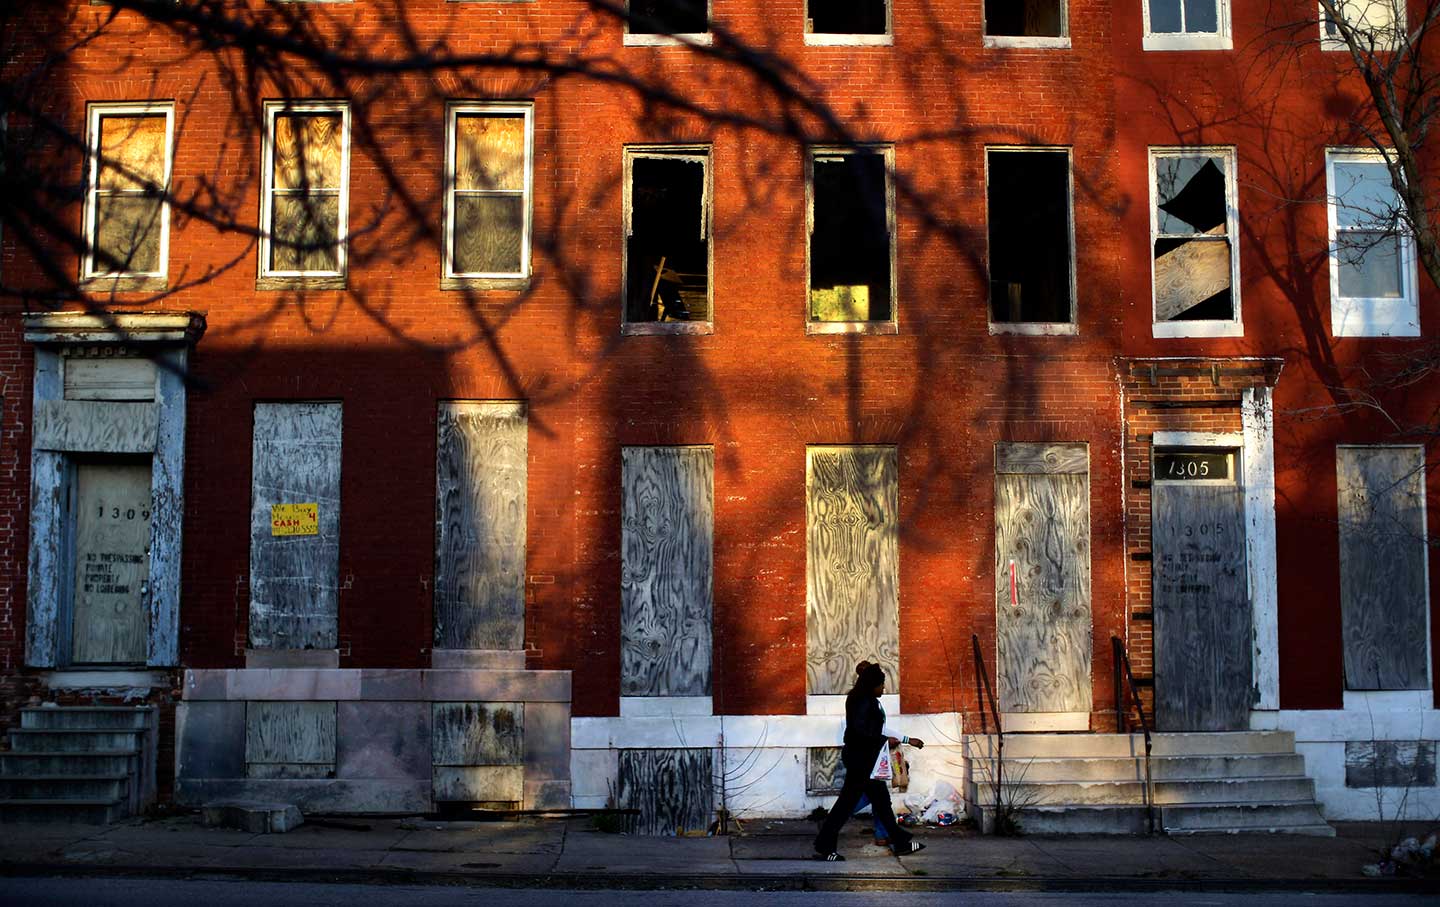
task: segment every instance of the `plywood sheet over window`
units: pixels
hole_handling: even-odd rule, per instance
[[[811,694],[845,694],[854,683],[856,665],[862,658],[884,667],[892,690],[899,687],[898,554],[898,476],[897,449],[889,446],[809,447],[807,454],[807,692]]]
[[[443,401],[439,406],[437,422],[437,505],[434,639],[436,648],[514,650],[523,648],[527,491],[527,418],[524,403]]]
[[[320,779],[334,777],[336,758],[336,734],[337,708],[335,702],[255,702],[246,703],[246,726],[245,753],[247,777],[277,779]]]
[[[715,767],[713,750],[697,749],[645,749],[619,750],[617,800],[620,807],[640,810],[633,831],[649,835],[676,835],[706,831],[714,818]]]
[[[249,642],[253,648],[294,649],[325,649],[337,647],[338,556],[341,453],[341,405],[337,403],[257,403],[254,414]],[[312,505],[316,520],[313,534],[279,534],[274,522],[277,505]]]
[[[708,447],[626,447],[622,453],[622,484],[623,488],[621,597],[622,655],[622,696],[704,696],[712,694],[713,449]]]
[[[1429,689],[1427,546],[1424,511],[1424,461],[1421,447],[1338,447],[1337,458],[1342,623],[1347,688],[1353,690],[1390,690]]]
[[[1085,444],[1044,444],[1004,443],[996,444],[996,526],[997,679],[1000,708],[1007,712],[1089,712],[1091,705],[1091,578],[1088,469],[1088,450]]]

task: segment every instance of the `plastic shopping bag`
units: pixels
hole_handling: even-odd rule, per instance
[[[889,750],[888,746],[882,746],[878,755],[874,766],[870,775],[871,779],[885,780],[888,781],[892,778],[892,767]]]

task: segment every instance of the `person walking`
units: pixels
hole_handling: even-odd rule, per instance
[[[901,735],[897,737],[887,732],[885,725],[886,717],[879,700],[884,692],[886,677],[881,666],[862,661],[857,667],[857,678],[846,699],[846,722],[841,758],[847,774],[836,802],[829,812],[814,841],[816,859],[832,862],[846,859],[837,851],[839,831],[856,809],[862,794],[869,799],[875,818],[885,830],[892,850],[898,856],[916,853],[924,848],[924,844],[912,841],[912,834],[899,827],[894,816],[886,780],[871,778],[881,753],[892,741],[923,748],[923,741]]]

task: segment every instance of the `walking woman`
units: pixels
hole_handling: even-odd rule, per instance
[[[857,679],[846,698],[846,723],[841,758],[846,774],[838,799],[829,812],[814,841],[816,858],[831,862],[845,859],[837,850],[839,832],[856,807],[862,795],[869,799],[875,818],[885,828],[891,848],[898,857],[923,850],[924,844],[911,841],[912,835],[897,825],[893,812],[886,780],[870,778],[882,749],[892,741],[885,728],[885,714],[878,699],[884,692],[886,680],[883,669],[878,665],[862,661],[857,668]],[[923,740],[902,736],[896,741],[922,748]]]

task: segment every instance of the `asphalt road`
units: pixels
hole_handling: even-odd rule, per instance
[[[871,904],[886,907],[1110,907],[1117,905],[1188,907],[1429,907],[1437,903],[1434,895],[1389,895],[1311,892],[1197,892],[1085,893],[1033,892],[884,892],[600,891],[526,890],[458,887],[250,882],[246,881],[67,878],[0,878],[0,906],[13,907],[264,907],[472,907],[747,907],[863,907]]]

